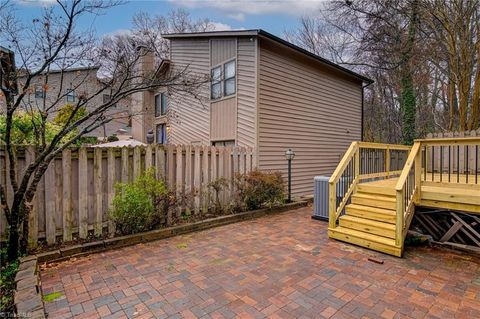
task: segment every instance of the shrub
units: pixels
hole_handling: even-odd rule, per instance
[[[223,190],[228,188],[228,182],[226,178],[222,177],[210,182],[207,186],[208,188],[213,190],[215,195],[210,198],[214,201],[214,212],[218,212],[222,210],[223,210],[222,204],[220,200],[220,192]]]
[[[168,209],[174,202],[174,198],[168,189],[164,181],[155,179],[155,170],[153,168],[146,171],[142,174],[132,183],[119,183],[115,185],[115,195],[112,202],[112,207],[109,213],[110,216],[115,223],[117,232],[123,235],[128,234],[151,230],[157,226],[165,216]]]
[[[271,207],[280,204],[284,202],[284,182],[280,172],[263,172],[258,170],[254,170],[246,174],[238,174],[235,179],[235,186],[237,190],[237,206],[236,210],[243,209],[248,210],[252,210],[264,207]]]

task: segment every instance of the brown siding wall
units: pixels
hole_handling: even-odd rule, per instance
[[[168,138],[169,143],[180,144],[200,143],[208,146],[210,139],[209,133],[210,129],[209,88],[209,84],[205,83],[199,93],[200,100],[188,93],[182,92],[173,92],[170,97],[169,109],[169,114],[170,130]],[[184,70],[187,66],[189,71],[193,74],[208,75],[210,71],[210,47],[208,39],[175,39],[171,41],[171,58],[174,70]]]
[[[256,127],[256,48],[257,38],[239,38],[238,42],[237,67],[237,145],[255,147]]]
[[[211,124],[212,122],[211,131],[211,141],[220,140],[235,140],[236,126],[236,99],[234,96],[233,98],[225,99],[217,102],[211,103]]]
[[[236,53],[237,39],[233,38],[234,39],[211,39],[211,66],[215,66],[226,61],[235,57]]]
[[[352,81],[316,62],[281,46],[272,44],[266,40],[260,40],[259,78],[259,169],[280,170],[286,175],[287,163],[284,156],[285,149],[292,148],[297,155],[292,163],[292,191],[294,196],[311,195],[313,191],[313,177],[317,175],[330,175],[337,165],[341,157],[352,141],[361,139],[361,83]]]

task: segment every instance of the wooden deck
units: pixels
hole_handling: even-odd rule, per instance
[[[416,206],[450,209],[472,213],[480,214],[480,184],[475,184],[471,175],[469,178],[469,184],[466,184],[467,177],[464,174],[460,175],[460,183],[447,183],[448,178],[447,174],[443,174],[442,182],[440,182],[440,174],[436,173],[433,182],[430,174],[426,181],[422,180],[419,201],[416,202]],[[398,181],[398,178],[385,179],[385,180],[374,181],[358,184],[358,191],[364,191],[368,189],[379,194],[388,194],[393,196],[395,193],[395,187]]]
[[[330,185],[329,205],[330,209],[329,222],[329,237],[347,242],[400,257],[403,253],[404,241],[415,211],[415,207],[428,207],[467,212],[475,215],[480,213],[480,166],[479,162],[480,138],[462,138],[442,140],[417,140],[411,149],[406,149],[401,146],[358,142],[352,144],[329,181]],[[400,152],[405,151],[408,155],[402,166],[402,170],[390,169],[392,151]]]

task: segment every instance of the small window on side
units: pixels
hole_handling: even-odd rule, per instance
[[[156,126],[156,143],[159,144],[165,144],[167,143],[167,139],[166,126],[165,124],[160,124]]]
[[[35,98],[44,98],[45,96],[45,92],[42,86],[38,85],[36,86],[35,87]]]
[[[165,93],[161,93],[161,115],[166,115],[167,111],[167,94]]]
[[[66,94],[67,102],[75,102],[75,91],[70,89],[71,90],[68,90]]]
[[[154,96],[155,112],[155,117],[157,117],[161,115],[161,96],[162,95],[158,94]]]

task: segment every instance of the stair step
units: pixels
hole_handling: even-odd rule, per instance
[[[339,226],[360,231],[367,233],[394,239],[395,237],[395,225],[367,219],[352,216],[344,215],[339,218]]]
[[[395,188],[378,185],[371,185],[368,183],[361,183],[357,185],[357,191],[358,193],[377,194],[387,196],[396,196],[396,192]]]
[[[329,237],[335,239],[367,248],[381,252],[399,257],[401,257],[402,253],[402,249],[395,245],[395,240],[388,238],[371,234],[356,230],[342,227],[337,227],[333,229],[329,228]]]
[[[391,210],[366,206],[353,204],[346,205],[346,214],[352,216],[359,217],[367,219],[379,221],[392,224],[396,224],[396,214],[394,210]]]
[[[355,204],[360,205],[385,209],[396,210],[396,199],[395,197],[380,195],[368,194],[360,193],[356,193],[352,195],[352,199],[351,203]]]

